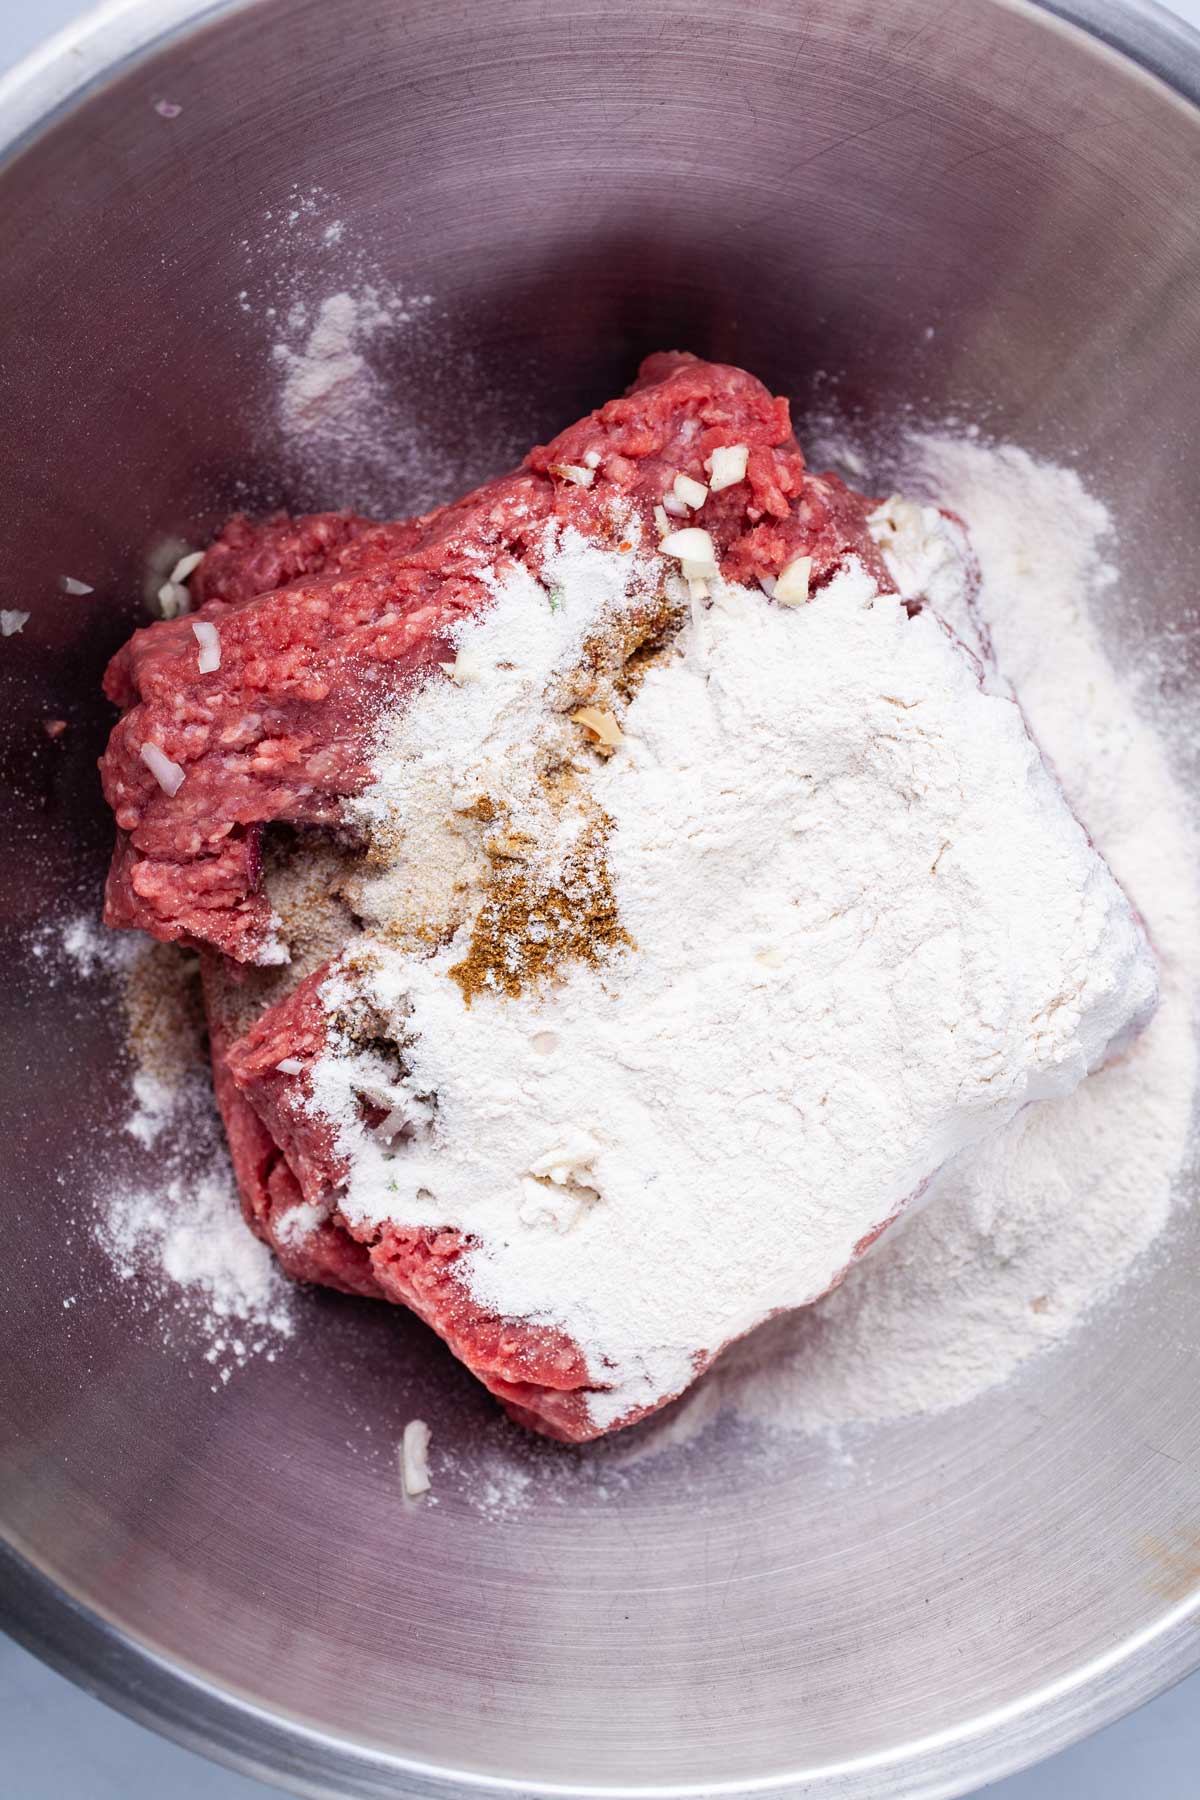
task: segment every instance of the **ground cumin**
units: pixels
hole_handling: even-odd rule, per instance
[[[359,873],[342,886],[347,902],[368,932],[407,954],[428,953],[463,933],[467,948],[449,971],[467,1003],[484,991],[513,998],[540,982],[555,979],[572,960],[595,964],[632,943],[621,922],[605,855],[612,826],[589,795],[588,768],[621,748],[620,720],[652,661],[673,652],[673,640],[688,615],[687,607],[648,584],[624,611],[606,619],[584,639],[570,668],[555,673],[533,709],[526,738],[468,771],[455,792],[440,793],[437,779],[408,782],[404,804],[370,816]],[[488,679],[483,668],[471,680]]]
[[[596,965],[619,948],[632,947],[632,940],[621,925],[605,854],[612,821],[600,813],[587,825],[550,880],[533,862],[514,856],[508,844],[489,853],[491,879],[473,926],[467,955],[448,970],[469,1005],[478,993],[489,991],[515,997],[540,980],[552,979],[572,960]]]
[[[586,640],[577,667],[564,682],[565,709],[590,705],[611,710],[616,702],[627,704],[634,697],[649,666],[669,649],[688,616],[686,607],[660,593],[651,595]]]
[[[605,854],[612,821],[598,811],[587,819],[575,843],[551,870],[539,866],[538,846],[503,828],[484,843],[489,871],[484,897],[474,922],[467,954],[449,970],[468,1003],[485,990],[514,998],[540,981],[555,979],[569,962],[596,964],[633,942],[622,926]],[[686,617],[686,609],[657,592],[588,639],[574,671],[563,680],[551,703],[578,723],[582,740],[597,755],[610,755],[615,745],[590,719],[617,720],[613,708],[624,709],[652,660],[667,651]],[[580,789],[567,769],[552,766],[541,781],[556,814],[581,803]],[[503,822],[503,801],[490,798],[479,802],[473,815],[483,823]]]

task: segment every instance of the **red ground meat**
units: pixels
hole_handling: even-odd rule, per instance
[[[232,1162],[241,1195],[243,1214],[249,1227],[273,1249],[286,1273],[294,1279],[331,1286],[344,1292],[376,1298],[385,1297],[374,1276],[367,1250],[332,1222],[295,1239],[279,1231],[280,1220],[305,1198],[298,1179],[279,1142],[238,1088],[229,1066],[230,1037],[220,1004],[214,1002],[214,986],[205,967],[205,990],[215,1094],[226,1132]]]
[[[289,1059],[311,1062],[326,1048],[326,1016],[318,994],[329,970],[322,966],[264,1014],[234,1042],[224,1028],[220,984],[209,978],[206,985],[216,1089],[249,1224],[274,1250],[289,1275],[404,1304],[428,1322],[508,1409],[546,1435],[576,1442],[596,1434],[588,1417],[586,1396],[593,1383],[580,1351],[565,1334],[497,1317],[474,1301],[455,1267],[470,1243],[455,1230],[349,1225],[336,1208],[337,1196],[346,1173],[328,1125],[305,1109],[310,1085],[303,1075],[281,1073],[276,1064]],[[281,1224],[290,1208],[306,1203],[332,1207],[331,1219],[306,1238],[293,1241]]]
[[[142,927],[157,937],[215,948],[243,962],[271,958],[273,926],[260,886],[259,844],[265,823],[332,824],[341,818],[343,801],[368,784],[368,737],[380,707],[448,655],[443,633],[449,622],[488,604],[479,568],[516,559],[536,567],[541,529],[551,516],[610,537],[609,502],[621,495],[648,516],[677,471],[704,480],[704,460],[719,446],[744,442],[750,449],[746,480],[710,497],[702,516],[730,574],[742,580],[773,572],[799,552],[813,557],[813,585],[820,585],[850,548],[887,581],[865,523],[865,504],[834,477],[809,477],[789,426],[787,406],[743,371],[670,353],[649,358],[634,389],[531,452],[522,468],[421,519],[380,525],[333,513],[252,526],[234,519],[192,578],[203,604],[196,616],[220,630],[221,668],[201,675],[191,616],[139,630],[109,665],[105,692],[125,710],[101,762],[102,781],[120,832],[105,903],[109,924]],[[140,754],[150,743],[184,769],[176,794],[163,791]],[[553,477],[552,466],[581,462],[590,451],[601,458],[594,485],[586,489]]]
[[[604,1381],[565,1334],[492,1315],[472,1299],[459,1265],[472,1244],[455,1231],[351,1226],[336,1208],[344,1175],[330,1127],[306,1110],[307,1078],[279,1073],[279,1062],[312,1060],[324,1048],[326,1023],[318,992],[328,967],[273,989],[247,1028],[245,999],[232,1005],[231,967],[276,960],[273,917],[262,887],[262,835],[265,825],[340,826],[344,802],[368,784],[370,733],[381,709],[449,655],[446,627],[489,604],[479,569],[520,561],[537,572],[544,524],[553,518],[610,542],[615,498],[633,505],[647,522],[678,472],[706,482],[705,462],[719,446],[748,445],[746,479],[708,498],[701,516],[729,577],[752,583],[802,554],[812,557],[812,586],[820,586],[852,551],[885,587],[891,586],[866,524],[870,504],[831,475],[808,476],[784,402],[743,371],[672,352],[647,358],[632,389],[529,453],[521,469],[421,518],[380,524],[343,513],[230,521],[191,579],[197,614],[137,631],[108,668],[105,693],[124,710],[101,762],[102,782],[119,830],[106,897],[106,921],[202,948],[215,1082],[247,1221],[292,1277],[406,1305],[428,1322],[521,1423],[568,1442],[595,1436],[586,1396]],[[220,669],[200,675],[193,619],[209,620],[220,632]],[[162,789],[140,754],[151,743],[185,771],[174,796]],[[286,1215],[304,1202],[330,1208],[326,1222],[293,1237]],[[597,462],[594,484],[584,488],[554,474],[556,467]]]

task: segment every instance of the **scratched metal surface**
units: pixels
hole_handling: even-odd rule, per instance
[[[0,1323],[0,1494],[7,1617],[27,1638],[137,1714],[310,1793],[449,1795],[490,1787],[880,1796],[957,1794],[1112,1717],[1198,1661],[1196,1216],[1187,1213],[1124,1305],[1101,1312],[1071,1347],[960,1414],[871,1434],[848,1465],[822,1441],[780,1456],[732,1425],[619,1476],[600,1450],[536,1475],[534,1503],[516,1520],[483,1518],[470,1485],[488,1457],[520,1456],[472,1384],[411,1320],[312,1296],[296,1350],[213,1393],[106,1281],[79,1210],[89,1166],[105,1165],[128,1077],[113,1016],[25,968],[27,930],[101,871],[107,842],[91,765],[106,728],[94,685],[106,654],[130,628],[145,551],[164,528],[194,538],[235,502],[320,500],[260,428],[271,409],[271,321],[238,305],[248,242],[287,276],[338,277],[334,254],[302,233],[274,242],[263,221],[320,187],[399,288],[436,295],[442,328],[399,349],[388,373],[464,479],[485,473],[622,382],[643,350],[670,342],[746,363],[803,404],[833,375],[843,405],[971,413],[1038,450],[1078,460],[1120,513],[1139,580],[1135,606],[1111,625],[1122,654],[1170,640],[1176,699],[1192,695],[1198,666],[1191,589],[1199,516],[1193,430],[1200,403],[1196,112],[1112,52],[1026,8],[986,0],[770,3],[749,15],[731,0],[629,5],[259,0],[130,61],[64,110],[3,173],[3,605],[40,595],[38,622],[3,668],[10,801],[0,819],[7,884],[4,1190],[9,1281]],[[388,1447],[417,1410],[459,1461],[432,1508],[400,1505]],[[100,602],[84,610],[52,595],[62,569],[97,577]],[[47,759],[36,727],[50,709],[74,720],[64,756]],[[422,503],[426,464],[394,493],[397,511]],[[20,119],[28,91],[0,93],[0,118]],[[152,103],[164,94],[184,104],[167,131]],[[179,8],[132,7],[134,29]]]

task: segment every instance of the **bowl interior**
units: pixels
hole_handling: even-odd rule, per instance
[[[218,13],[110,73],[32,137],[0,173],[4,558],[0,603],[34,615],[4,650],[6,1025],[5,1217],[10,1279],[0,1319],[0,1516],[27,1571],[10,1573],[14,1620],[134,1707],[324,1791],[436,1793],[466,1778],[585,1789],[751,1787],[866,1795],[958,1792],[1139,1700],[1189,1663],[1187,1614],[1200,1593],[1195,1212],[1180,1207],[1166,1249],[1066,1347],[961,1411],[857,1435],[769,1446],[727,1419],[692,1446],[529,1453],[426,1331],[385,1309],[305,1295],[296,1339],[220,1384],[111,1276],[91,1234],[95,1203],[134,1166],[121,1132],[131,1072],[103,981],[57,977],[28,947],[47,922],[95,906],[109,842],[94,766],[111,718],[97,691],[104,660],[141,616],[146,569],[170,539],[200,543],[231,508],[357,503],[395,515],[450,497],[623,385],[646,350],[677,345],[747,365],[805,410],[832,405],[866,420],[956,414],[1077,466],[1120,518],[1128,583],[1108,625],[1122,656],[1169,648],[1171,700],[1192,704],[1200,661],[1190,572],[1200,563],[1197,113],[1132,63],[1049,15],[995,0],[809,4],[508,2],[264,0]],[[374,292],[385,317],[346,348],[358,429],[335,439],[305,424],[304,354],[324,301]],[[403,1502],[393,1446],[414,1413],[429,1419],[444,1466],[434,1505]],[[95,585],[83,600],[58,592],[63,572]],[[71,722],[58,745],[40,729],[47,714]]]

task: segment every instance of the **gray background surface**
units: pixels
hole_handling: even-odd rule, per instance
[[[273,1791],[257,1781],[231,1773],[161,1739],[87,1695],[0,1636],[0,1800],[154,1800],[169,1794],[173,1800],[261,1800]],[[1195,1800],[1200,1793],[1200,1678],[1198,1674],[1129,1718],[1025,1774],[988,1788],[989,1800],[1128,1800],[1135,1794],[1154,1800]],[[9,65],[85,9],[75,0],[44,0],[35,8],[26,0],[0,0],[0,69]],[[1174,10],[1200,28],[1200,0],[1176,0]]]

